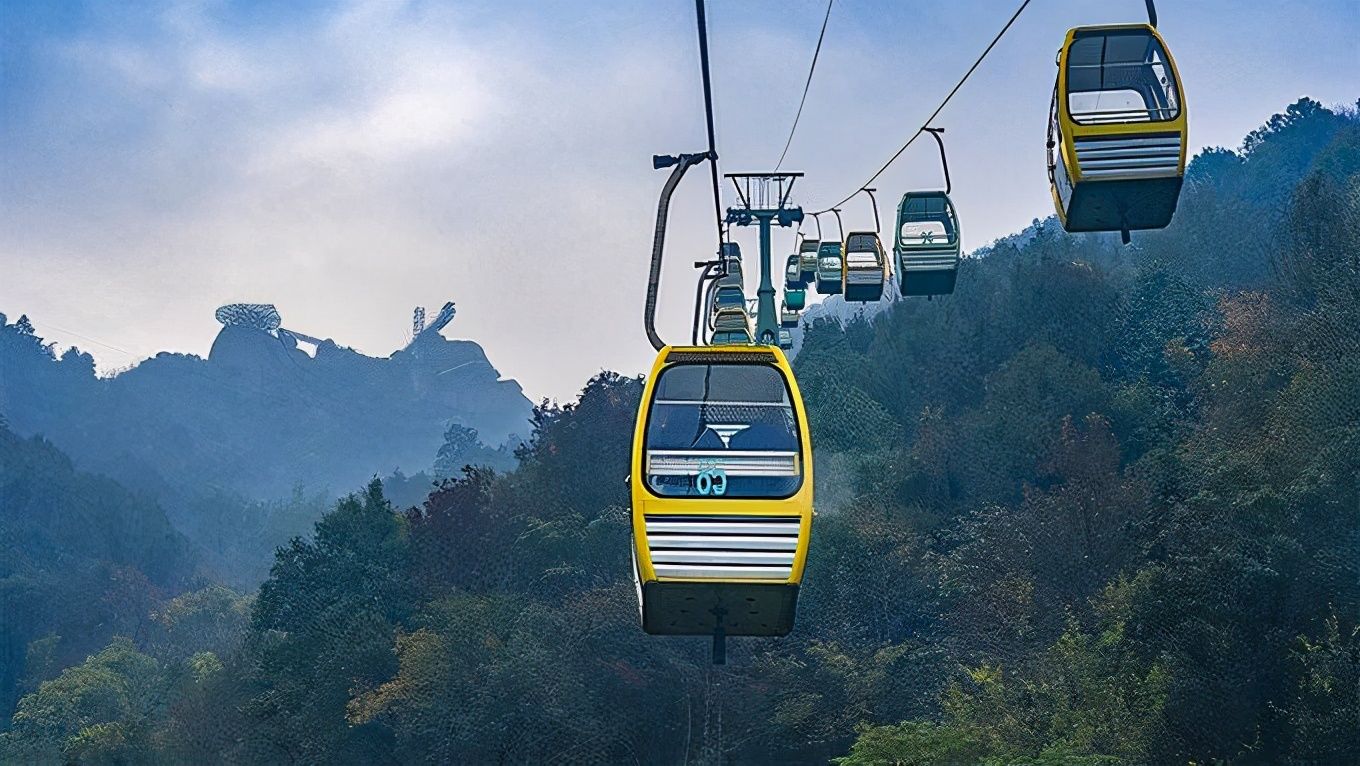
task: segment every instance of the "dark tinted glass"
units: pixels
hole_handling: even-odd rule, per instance
[[[1068,108],[1074,120],[1085,123],[1109,123],[1163,121],[1173,119],[1179,114],[1177,88],[1168,65],[1165,50],[1157,39],[1147,32],[1134,30],[1083,33],[1073,40],[1067,55],[1067,78]]]
[[[666,368],[660,374],[648,419],[645,448],[649,453],[676,454],[695,460],[696,470],[687,475],[647,475],[648,486],[658,494],[670,496],[698,495],[695,473],[707,466],[722,467],[726,461],[750,458],[740,453],[779,453],[787,457],[800,451],[799,433],[788,387],[780,370],[770,365],[681,364]],[[733,475],[724,469],[725,484],[723,496],[730,498],[785,497],[796,491],[801,482],[801,475]]]
[[[847,240],[847,249],[856,252],[876,252],[880,249],[877,235],[867,234],[852,234]]]

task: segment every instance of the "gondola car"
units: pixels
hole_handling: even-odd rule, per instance
[[[801,275],[800,279],[806,285],[816,281],[818,253],[820,245],[819,240],[803,239],[799,251]]]
[[[812,454],[805,410],[789,362],[777,347],[743,345],[718,345],[695,347],[664,347],[648,377],[634,433],[630,480],[634,564],[643,628],[651,634],[715,636],[715,657],[724,636],[781,636],[792,630],[811,530],[813,489]]]
[[[897,276],[900,294],[904,296],[928,296],[951,294],[954,289],[961,252],[961,232],[953,204],[945,190],[907,191],[898,206],[894,253],[897,264]]]
[[[818,294],[828,295],[841,294],[843,286],[842,263],[842,243],[838,241],[828,242],[824,241],[820,243],[817,256],[818,262],[816,277],[816,290]]]
[[[848,233],[845,240],[842,276],[845,300],[851,302],[873,302],[881,299],[888,274],[887,258],[877,232],[862,231]]]
[[[1050,113],[1048,142],[1048,172],[1053,200],[1064,229],[1074,232],[1119,231],[1127,244],[1130,231],[1166,227],[1173,217],[1183,182],[1187,147],[1187,114],[1180,78],[1167,46],[1155,28],[1147,23],[1080,27],[1069,30],[1057,58],[1058,72]]]

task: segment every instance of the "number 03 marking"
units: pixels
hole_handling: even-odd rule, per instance
[[[709,495],[720,496],[725,495],[727,488],[727,478],[724,470],[717,468],[703,470],[696,475],[695,484],[700,495],[709,496]]]

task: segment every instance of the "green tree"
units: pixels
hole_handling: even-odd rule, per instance
[[[220,585],[210,585],[198,590],[182,594],[172,599],[154,612],[153,616],[157,630],[150,642],[157,657],[165,661],[181,660],[205,652],[223,656],[233,650],[244,634],[250,618],[251,599],[242,597],[230,589]]]
[[[390,733],[379,727],[346,725],[346,710],[354,690],[377,686],[399,670],[392,649],[395,635],[412,613],[412,584],[407,523],[386,501],[376,479],[365,492],[345,498],[317,524],[312,540],[297,539],[279,551],[270,578],[261,587],[251,620],[250,671],[261,689],[248,703],[247,712],[259,735],[288,757],[321,762],[372,762],[390,747]]]
[[[999,666],[987,665],[968,670],[963,679],[952,683],[942,698],[943,721],[914,721],[882,727],[863,727],[848,756],[837,761],[841,765],[909,763],[1101,764],[1149,762],[1154,743],[1165,733],[1162,713],[1168,681],[1166,668],[1144,665],[1125,635],[1125,624],[1113,620],[1097,635],[1088,634],[1071,624],[1057,642],[1016,671],[1007,673]]]
[[[1292,653],[1297,670],[1297,688],[1287,706],[1287,713],[1292,730],[1290,756],[1298,762],[1360,762],[1360,742],[1355,735],[1360,731],[1360,626],[1343,627],[1339,617],[1334,614],[1326,620],[1321,636],[1314,639],[1304,636],[1299,637]]]
[[[129,638],[116,638],[108,647],[76,666],[64,670],[56,679],[43,683],[37,691],[22,698],[13,717],[11,730],[0,736],[0,761],[40,763],[128,761],[146,761],[150,753],[149,730],[155,718],[163,711],[167,690],[167,679],[155,659],[137,652]]]

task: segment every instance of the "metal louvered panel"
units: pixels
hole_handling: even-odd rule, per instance
[[[798,452],[722,451],[648,450],[646,471],[649,475],[664,476],[692,476],[706,470],[720,469],[730,476],[798,476]]]
[[[682,537],[686,535],[722,535],[739,537],[745,535],[776,536],[791,536],[796,539],[799,523],[796,518],[735,517],[727,516],[685,517],[661,516],[649,516],[646,521],[649,537],[655,533]]]
[[[1180,171],[1181,136],[1177,133],[1131,138],[1077,138],[1075,144],[1079,168],[1083,178],[1107,180],[1153,178],[1177,175]]]
[[[786,580],[791,576],[798,543],[800,520],[796,517],[648,515],[646,519],[648,549],[657,577],[685,579],[753,579]]]
[[[852,266],[848,269],[844,280],[849,284],[878,284],[884,282],[884,276],[882,267],[875,264],[862,267]]]
[[[740,536],[686,535],[682,534],[666,535],[666,547],[679,549],[730,550],[754,550],[793,551],[796,547],[796,534],[797,530],[795,525],[792,537],[768,537],[757,535]]]
[[[931,251],[915,247],[902,253],[901,266],[904,270],[932,270],[954,268],[958,259],[957,250],[952,246]]]
[[[654,566],[658,577],[682,579],[744,579],[787,580],[792,570],[788,567],[736,567],[685,565],[663,565]]]
[[[672,351],[667,355],[666,364],[686,363],[703,364],[732,364],[773,363],[775,358],[772,353],[760,351],[747,351],[718,353],[701,351]]]
[[[654,564],[738,565],[759,566],[792,566],[794,551],[746,551],[723,548],[718,550],[688,549],[661,549],[654,544],[651,553]]]

